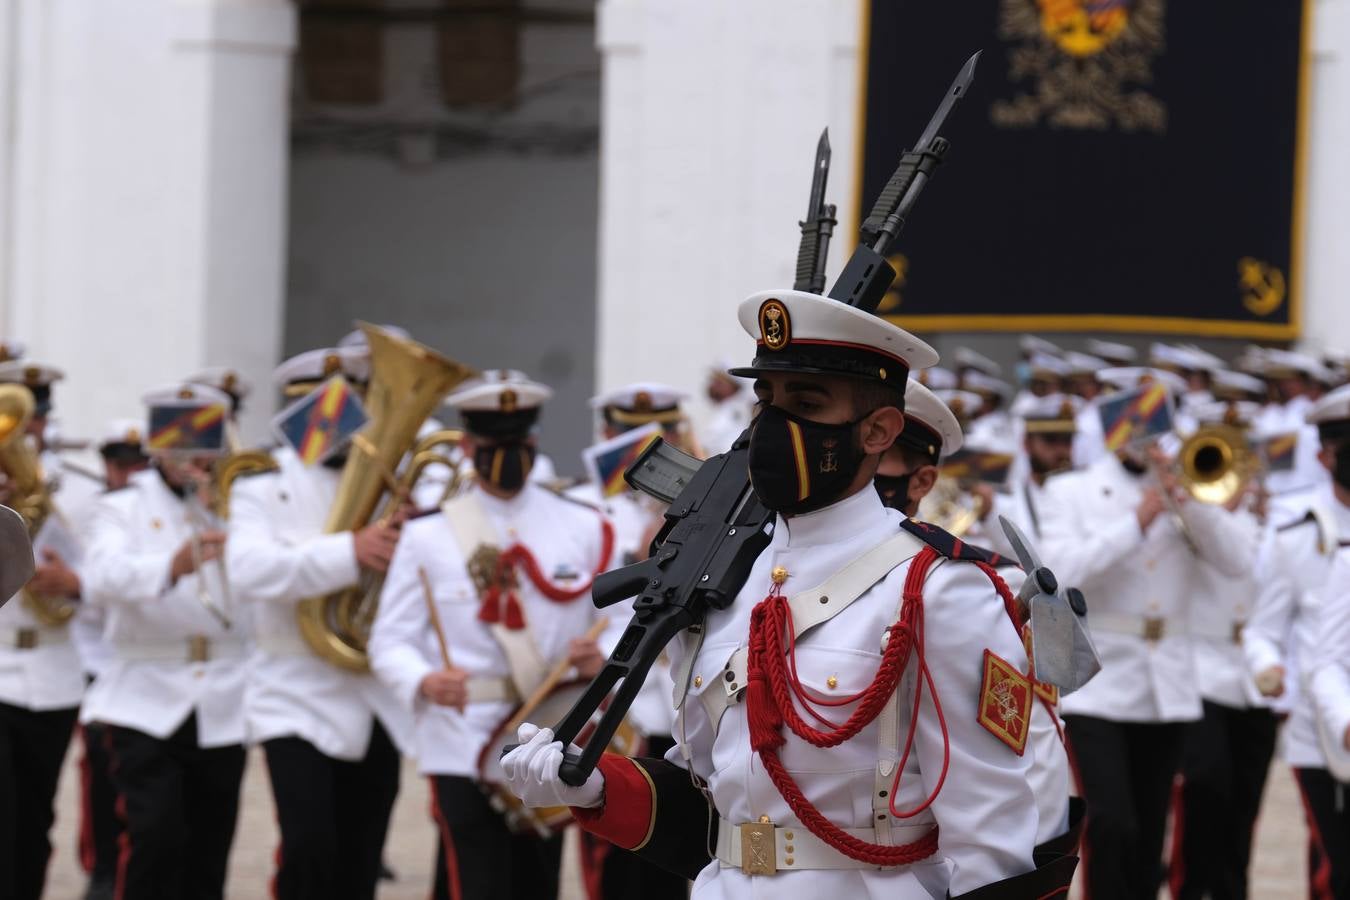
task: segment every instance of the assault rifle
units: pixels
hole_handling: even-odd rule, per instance
[[[560,769],[561,780],[574,786],[584,784],[628,711],[650,669],[668,643],[683,629],[700,628],[708,611],[727,608],[741,590],[757,557],[768,545],[773,514],[759,502],[748,481],[749,428],[725,452],[702,462],[657,439],[624,474],[630,485],[670,505],[648,560],[598,576],[592,587],[592,601],[600,609],[634,597],[634,616],[602,670],[553,731],[566,748],[593,718],[610,692],[618,687],[581,753],[567,752]],[[938,134],[956,104],[972,84],[979,53],[965,63],[913,151],[907,151],[862,226],[862,239],[829,297],[873,312],[894,279],[894,271],[885,261],[886,254],[949,144]],[[812,211],[818,215],[823,205],[824,176],[818,162],[814,180],[820,181],[820,197],[813,182]]]

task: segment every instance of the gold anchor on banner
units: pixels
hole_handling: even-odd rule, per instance
[[[1279,268],[1252,257],[1242,257],[1238,263],[1239,285],[1243,293],[1243,306],[1256,316],[1268,316],[1282,306],[1286,292],[1286,280]]]

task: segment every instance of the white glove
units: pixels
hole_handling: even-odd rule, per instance
[[[511,791],[528,807],[571,806],[585,808],[599,807],[603,800],[604,778],[597,768],[582,786],[574,787],[561,780],[559,773],[564,754],[562,743],[554,740],[552,730],[525,723],[518,728],[519,745],[501,760],[501,765]],[[577,753],[580,749],[573,745],[569,749]]]

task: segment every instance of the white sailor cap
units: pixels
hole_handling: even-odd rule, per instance
[[[910,373],[910,377],[931,390],[945,390],[956,389],[960,381],[955,373],[949,369],[937,365]]]
[[[181,382],[161,386],[146,392],[141,397],[141,402],[148,407],[180,403],[203,406],[218,405],[228,408],[230,404],[230,396],[224,392],[210,386],[191,382]]]
[[[962,390],[942,390],[933,392],[938,399],[946,405],[959,421],[967,420],[973,417],[981,408],[984,399],[977,394]]]
[[[28,388],[33,396],[36,416],[43,417],[50,413],[52,407],[51,398],[51,388],[54,383],[64,379],[65,375],[63,371],[53,366],[16,360],[0,363],[0,384],[21,384]]]
[[[733,375],[754,377],[767,372],[793,372],[850,376],[902,387],[909,370],[934,366],[939,358],[935,350],[912,334],[871,313],[819,295],[789,290],[759,291],[741,303],[737,314],[744,330],[757,340],[756,356],[750,366],[730,370]]]
[[[465,427],[471,433],[488,437],[519,437],[528,433],[537,420],[541,406],[552,397],[554,391],[546,385],[533,381],[521,371],[512,369],[491,369],[463,382],[446,400],[446,405],[458,410]]]
[[[358,328],[343,336],[335,345],[339,348],[359,348],[368,349],[368,341],[365,332]],[[381,330],[394,337],[410,340],[411,336],[407,330],[399,326],[390,324],[379,325]]]
[[[1204,372],[1226,367],[1223,361],[1217,357],[1191,345],[1172,345],[1160,343],[1155,343],[1150,346],[1149,358],[1151,366],[1182,372],[1191,371]]]
[[[1324,440],[1350,437],[1350,385],[1346,385],[1329,392],[1315,402],[1307,413],[1306,421],[1318,427],[1320,437]]]
[[[1058,356],[1043,352],[1033,352],[1030,357],[1029,364],[1033,377],[1048,378],[1060,378],[1070,374],[1070,366]]]
[[[143,420],[128,418],[118,418],[110,421],[106,424],[99,440],[98,449],[102,452],[114,448],[133,448],[139,451],[143,446],[145,434],[144,428],[145,424]]]
[[[998,378],[992,377],[981,372],[972,371],[965,373],[961,380],[962,389],[988,396],[997,396],[1006,400],[1013,395],[1013,389],[1010,384]]]
[[[1211,391],[1219,400],[1239,400],[1264,397],[1266,390],[1265,384],[1257,377],[1241,372],[1221,368],[1213,373]]]
[[[1139,357],[1135,348],[1130,345],[1093,338],[1086,341],[1086,349],[1088,353],[1104,359],[1114,364],[1132,363]]]
[[[0,363],[4,363],[14,361],[21,360],[26,352],[26,345],[21,341],[11,339],[9,340],[0,340]]]
[[[1085,353],[1074,351],[1065,353],[1064,360],[1068,368],[1068,374],[1073,376],[1088,375],[1094,375],[1102,369],[1111,367],[1107,361],[1099,357]]]
[[[238,403],[246,399],[251,392],[252,388],[251,382],[235,369],[228,367],[211,367],[191,376],[186,380],[193,383],[207,385],[227,393]]]
[[[287,359],[274,370],[273,377],[276,384],[284,388],[287,396],[303,396],[327,378],[339,374],[356,383],[364,383],[369,380],[370,372],[369,353],[365,347],[333,348],[309,350]]]
[[[1254,344],[1250,344],[1245,346],[1234,360],[1232,368],[1244,373],[1260,377],[1265,377],[1266,361],[1265,348]]]
[[[1327,374],[1324,366],[1316,359],[1310,355],[1302,352],[1271,348],[1263,350],[1263,374],[1269,378],[1282,378],[1303,375],[1316,380],[1323,380]]]
[[[899,446],[915,451],[928,458],[935,464],[940,457],[954,452],[960,448],[963,442],[963,434],[957,418],[948,406],[932,391],[912,378],[906,383],[905,404],[905,426],[896,442]]]
[[[952,355],[952,361],[957,369],[972,369],[992,377],[996,377],[1002,375],[1002,368],[997,362],[978,352],[966,347],[958,347]]]
[[[1260,404],[1244,400],[1217,400],[1192,407],[1189,412],[1199,424],[1218,424],[1245,429],[1250,427],[1255,421],[1261,410]]]
[[[1074,395],[1058,394],[1052,394],[1030,400],[1023,414],[1025,434],[1074,434],[1077,430],[1077,416],[1085,404],[1081,398]]]
[[[1117,367],[1101,370],[1097,375],[1098,381],[1118,391],[1130,391],[1150,382],[1162,383],[1174,396],[1179,396],[1185,392],[1187,386],[1185,380],[1175,373],[1166,370],[1148,367],[1137,366],[1133,367]]]
[[[1022,334],[1019,339],[1019,347],[1022,353],[1028,355],[1040,353],[1058,356],[1063,353],[1062,348],[1040,337],[1029,334]]]
[[[688,398],[688,393],[668,385],[652,382],[639,382],[599,394],[590,400],[591,408],[600,410],[606,422],[626,427],[636,427],[655,422],[663,425],[672,424],[679,421],[681,417],[680,404]]]

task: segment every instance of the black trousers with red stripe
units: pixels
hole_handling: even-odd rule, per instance
[[[104,726],[92,723],[80,728],[83,756],[80,763],[82,779],[82,803],[79,839],[79,852],[81,863],[93,884],[111,885],[116,879],[122,824],[116,809],[117,792],[112,780],[108,729]]]
[[[53,802],[64,758],[77,716],[76,708],[38,712],[0,702],[0,897],[16,900],[38,900],[42,896],[51,849],[49,832],[54,820]]]
[[[1175,816],[1171,879],[1172,895],[1180,900],[1243,900],[1248,896],[1248,873],[1253,831],[1274,750],[1278,726],[1274,713],[1264,708],[1234,708],[1205,700],[1203,719],[1187,725],[1182,756],[1182,779]]]
[[[1179,768],[1184,727],[1183,723],[1125,723],[1079,715],[1066,715],[1065,720],[1068,738],[1087,809],[1084,842],[1088,895],[1095,900],[1155,900],[1163,875],[1162,856],[1165,828],[1174,777]]]
[[[551,900],[558,895],[562,842],[561,834],[547,839],[532,835],[513,834],[476,781],[465,777],[441,775],[432,777],[434,811],[441,839],[433,895],[434,900]]]
[[[263,742],[281,835],[274,892],[278,900],[373,900],[381,869],[381,859],[393,807],[399,788],[400,756],[384,728],[376,720],[364,759],[353,762],[330,758],[307,741],[293,736]]]
[[[1303,798],[1309,833],[1309,896],[1315,900],[1350,900],[1350,786],[1338,783],[1328,770],[1320,768],[1295,768],[1294,773]]]
[[[160,739],[131,728],[108,726],[113,778],[125,826],[117,874],[117,900],[219,900],[223,897],[229,853],[235,830],[246,751],[240,744],[207,749],[199,746],[195,712],[168,738]]]

